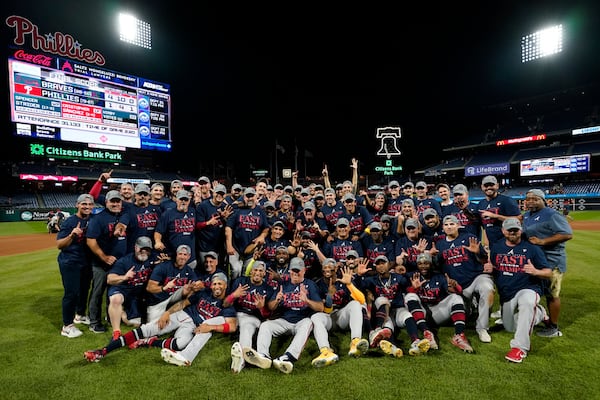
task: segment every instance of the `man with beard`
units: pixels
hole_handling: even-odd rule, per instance
[[[120,324],[122,320],[126,325],[138,327],[141,323],[143,314],[144,298],[146,285],[152,271],[153,264],[150,258],[152,254],[152,242],[150,238],[146,236],[141,236],[135,241],[134,252],[126,255],[117,260],[108,273],[107,277],[109,302],[108,311],[110,321],[113,331],[113,338],[118,338],[121,334]]]

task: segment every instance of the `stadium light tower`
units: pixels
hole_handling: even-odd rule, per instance
[[[522,55],[522,63],[528,62],[537,59],[561,52],[562,50],[562,41],[563,35],[562,24],[560,24],[555,26],[543,29],[534,33],[522,37],[521,41]]]
[[[119,13],[119,20],[120,40],[129,43],[148,49],[152,49],[151,28],[150,24],[140,20],[129,14]]]

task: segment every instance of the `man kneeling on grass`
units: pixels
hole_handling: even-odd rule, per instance
[[[235,309],[231,307],[224,307],[222,302],[225,298],[227,289],[227,277],[222,273],[216,273],[212,278],[211,287],[194,292],[191,286],[186,289],[194,294],[175,304],[157,320],[144,324],[139,327],[112,341],[105,347],[101,349],[86,351],[83,356],[90,362],[98,362],[110,352],[127,345],[130,349],[141,347],[161,347],[161,356],[165,362],[180,366],[189,366],[210,338],[213,332],[229,333],[237,330],[237,321]],[[174,331],[174,336],[160,341],[157,337]]]

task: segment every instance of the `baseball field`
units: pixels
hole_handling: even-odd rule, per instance
[[[512,334],[502,331],[492,333],[493,343],[480,344],[472,325],[468,325],[467,334],[475,350],[474,354],[462,353],[449,343],[453,328],[443,327],[439,331],[440,349],[419,357],[392,358],[377,351],[358,359],[348,358],[349,336],[345,333],[332,333],[332,343],[340,357],[339,363],[322,369],[314,369],[309,362],[319,354],[312,336],[291,375],[285,375],[274,369],[265,370],[247,366],[239,375],[231,375],[229,351],[232,339],[216,333],[189,368],[177,367],[163,363],[158,349],[119,350],[111,353],[99,363],[89,363],[81,356],[85,350],[101,347],[110,340],[110,333],[95,334],[83,328],[84,335],[73,340],[60,336],[62,287],[56,257],[55,235],[47,234],[44,222],[0,223],[0,327],[0,359],[3,363],[0,378],[0,399],[174,398],[213,399],[371,399],[376,400],[409,398],[430,399],[583,399],[600,398],[600,380],[593,379],[600,357],[597,339],[600,328],[600,264],[600,211],[571,212],[574,237],[568,244],[568,271],[563,281],[561,327],[564,337],[550,339],[533,336],[531,352],[521,365],[504,360]],[[273,341],[272,354],[279,355],[287,344],[286,337]],[[408,338],[401,332],[402,346],[406,350]]]

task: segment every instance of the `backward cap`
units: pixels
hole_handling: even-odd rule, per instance
[[[218,280],[224,281],[226,284],[228,281],[227,276],[222,272],[218,272],[213,275],[212,274],[211,282]]]
[[[540,189],[530,189],[527,193],[527,194],[531,194],[545,200],[545,192]]]
[[[79,195],[76,202],[77,204],[85,202],[89,202],[94,203],[94,201],[93,197],[89,194],[83,194]]]

